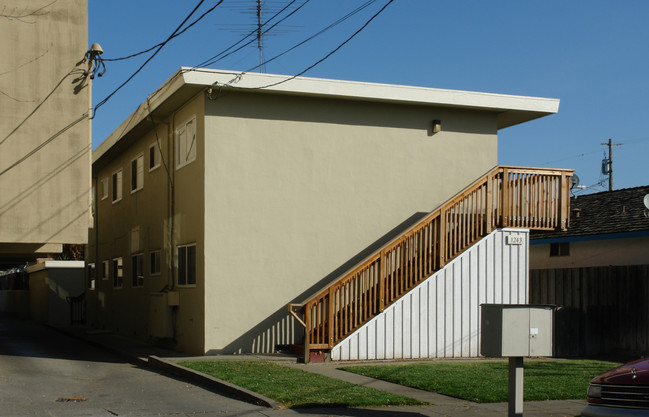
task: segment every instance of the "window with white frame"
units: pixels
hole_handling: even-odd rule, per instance
[[[142,287],[144,284],[144,271],[143,258],[144,258],[143,254],[137,254],[132,256],[132,287]]]
[[[108,198],[109,192],[109,177],[104,177],[100,179],[100,199],[103,200],[107,198]]]
[[[161,262],[161,251],[157,250],[159,251],[154,251],[150,252],[149,257],[149,266],[150,268],[149,273],[151,276],[160,274]]]
[[[196,244],[189,244],[191,245],[180,246],[177,248],[178,258],[178,286],[192,286],[196,284]]]
[[[109,276],[109,261],[107,260],[103,261],[102,262],[101,273],[100,277],[104,280],[107,280]]]
[[[144,158],[143,153],[131,161],[131,193],[135,192],[143,188],[144,172]]]
[[[176,130],[176,169],[180,168],[194,161],[196,157],[196,128],[195,115],[192,118]]]
[[[161,151],[158,142],[154,142],[149,148],[149,171],[152,171],[159,167],[161,163]]]
[[[112,202],[114,203],[120,201],[122,198],[122,169],[119,169],[112,174]]]
[[[122,257],[112,259],[112,263],[113,269],[112,267],[113,288],[123,288],[123,261]]]
[[[94,290],[96,286],[95,284],[96,282],[96,275],[95,264],[93,263],[89,263],[87,267],[87,288],[90,290]]]

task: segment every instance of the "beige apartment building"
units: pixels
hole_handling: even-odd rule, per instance
[[[64,243],[82,244],[87,242],[90,219],[90,178],[91,138],[88,114],[90,106],[90,81],[84,73],[88,68],[88,62],[82,62],[88,48],[87,0],[32,1],[8,0],[2,2],[2,15],[0,19],[0,49],[4,52],[0,63],[0,269],[33,260],[46,254],[60,252]]]
[[[303,330],[287,312],[286,305],[313,293],[398,229],[429,212],[497,165],[498,130],[558,112],[559,100],[551,99],[297,77],[285,82],[285,76],[183,68],[171,77],[93,152],[94,222],[85,256],[96,272],[90,279],[86,295],[88,324],[138,336],[174,339],[179,350],[197,354],[214,353],[272,352],[280,345],[299,343]]]

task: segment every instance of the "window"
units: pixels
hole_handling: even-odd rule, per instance
[[[131,192],[137,191],[143,188],[143,178],[144,156],[140,155],[131,161]]]
[[[122,288],[123,284],[123,261],[121,257],[112,259],[113,269],[112,271],[113,275],[113,288]]]
[[[101,200],[108,198],[109,190],[109,178],[107,177],[102,177],[100,181],[100,186]]]
[[[563,242],[561,243],[551,243],[550,246],[550,257],[556,257],[569,256],[570,254],[570,249],[569,242]]]
[[[178,286],[190,286],[196,284],[196,248],[195,243],[191,245],[183,246],[178,247]]]
[[[114,203],[120,201],[122,198],[122,169],[120,169],[112,174],[112,202]]]
[[[161,152],[157,142],[150,145],[149,150],[149,171],[151,171],[159,167],[161,162]]]
[[[95,290],[96,273],[95,268],[95,264],[93,263],[89,263],[87,269],[87,288],[91,290]]]
[[[195,116],[179,128],[176,132],[176,169],[180,168],[195,160],[196,156],[196,144],[195,121]]]
[[[101,275],[101,279],[107,280],[109,276],[109,261],[105,260],[107,261],[102,261]]]
[[[142,287],[144,284],[144,279],[143,254],[132,255],[132,287]]]
[[[160,273],[161,257],[160,259],[161,253],[160,251],[152,251],[154,252],[150,252],[150,256],[149,263],[150,269],[149,274],[152,275],[159,275]]]

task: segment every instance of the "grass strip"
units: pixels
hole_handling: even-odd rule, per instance
[[[179,365],[204,373],[266,396],[282,404],[288,408],[325,407],[368,407],[406,405],[423,405],[423,403],[414,399],[342,381],[316,374],[266,361],[229,360],[227,361],[206,361],[180,362]]]
[[[508,401],[508,363],[504,361],[453,361],[451,362],[434,362],[413,364],[341,367],[343,370],[415,388],[476,402],[486,403]],[[584,399],[589,382],[592,378],[605,371],[619,365],[619,363],[589,360],[550,360],[546,361],[524,361],[524,401],[577,399]]]

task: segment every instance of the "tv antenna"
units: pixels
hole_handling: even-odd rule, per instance
[[[223,24],[219,25],[232,32],[249,35],[254,31],[256,40],[256,45],[259,52],[259,72],[264,72],[264,62],[263,58],[264,38],[272,35],[276,35],[282,33],[295,32],[302,26],[278,25],[273,27],[271,32],[270,27],[274,24],[270,21],[268,25],[263,25],[270,18],[271,14],[277,14],[285,10],[289,10],[298,6],[292,6],[288,0],[270,1],[272,0],[241,0],[231,2],[230,9],[245,15],[250,15],[254,16],[255,22],[251,24]]]
[[[621,146],[623,144],[619,143],[613,144],[611,139],[609,138],[608,142],[600,143],[604,146],[608,146],[608,158],[604,158],[602,161],[602,174],[608,175],[609,191],[613,191],[613,162],[612,147],[613,145],[617,146]]]

